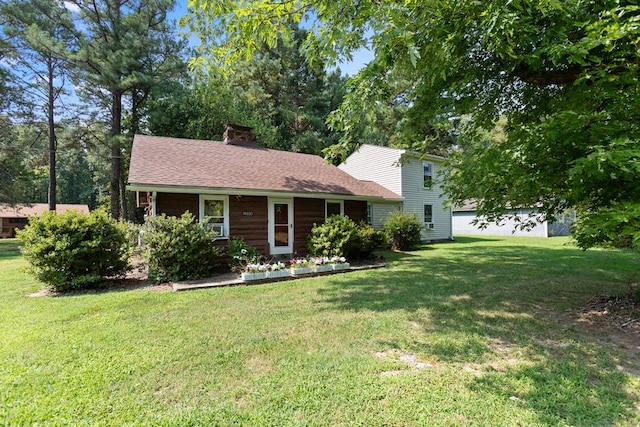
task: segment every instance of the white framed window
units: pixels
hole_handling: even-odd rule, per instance
[[[431,204],[426,204],[424,205],[423,216],[423,221],[427,228],[433,228],[433,205]]]
[[[325,218],[327,218],[334,215],[338,215],[342,216],[344,211],[344,207],[343,202],[342,200],[326,200],[325,209]]]
[[[202,223],[206,221],[208,227],[216,231],[219,237],[227,238],[229,234],[229,205],[228,196],[220,196],[200,195],[199,211],[199,219]]]
[[[373,225],[373,206],[371,203],[367,203],[367,207],[366,218],[367,224],[372,225]]]
[[[422,162],[423,174],[423,187],[426,188],[431,188],[432,184],[433,176],[433,164],[429,162]]]

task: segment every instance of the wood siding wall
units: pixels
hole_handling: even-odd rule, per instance
[[[294,198],[294,239],[293,250],[299,254],[303,255],[307,254],[306,241],[307,243],[307,237],[310,233],[314,223],[320,224],[324,222],[325,218],[325,199]]]
[[[256,248],[261,252],[265,254],[269,254],[268,233],[268,210],[267,197],[253,196],[229,196],[229,217],[230,237],[242,237],[246,243]]]
[[[269,254],[268,229],[268,198],[261,196],[238,196],[230,195],[229,200],[229,237],[241,237],[248,244],[256,248],[264,254]],[[307,255],[306,242],[313,225],[323,223],[325,219],[325,199],[294,198],[294,236],[293,251],[301,255]],[[171,193],[158,193],[156,200],[156,210],[159,215],[164,213],[168,216],[180,216],[186,211],[192,212],[197,219],[199,215],[199,194]],[[367,202],[362,201],[344,200],[344,213],[356,222],[366,221],[367,211]],[[226,246],[228,240],[220,239],[215,243],[221,246]]]
[[[362,201],[344,200],[344,214],[357,223],[362,222],[366,222],[367,218],[367,201]]]
[[[188,211],[194,215],[197,219],[199,216],[199,194],[167,193],[158,193],[156,199],[156,211],[158,215],[165,213],[168,216],[173,216],[180,217],[184,212]]]

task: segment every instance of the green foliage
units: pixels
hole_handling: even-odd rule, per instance
[[[415,151],[442,147],[450,134],[460,137],[445,181],[451,202],[461,204],[470,199],[478,203],[477,213],[500,220],[510,208],[537,207],[543,217],[551,217],[575,206],[594,213],[640,203],[640,152],[640,93],[638,35],[639,6],[635,2],[608,0],[466,2],[427,0],[418,2],[305,0],[280,3],[193,0],[195,18],[191,26],[208,34],[218,58],[229,64],[266,42],[271,46],[294,37],[289,22],[312,22],[305,44],[310,61],[348,59],[352,52],[366,46],[376,55],[349,83],[349,89],[341,107],[331,118],[331,124],[345,135],[340,144],[325,151],[328,157],[341,158],[359,145],[363,123],[375,121],[373,113],[389,105],[405,109],[397,127],[406,135],[397,141]],[[502,129],[505,139],[495,141],[486,134],[498,124]],[[590,244],[616,237],[604,232],[599,239],[584,240]],[[609,219],[625,219],[623,211]]]
[[[240,123],[252,127],[260,143],[270,148],[317,154],[321,154],[322,149],[336,142],[339,135],[327,127],[326,122],[329,113],[338,107],[346,91],[346,78],[341,76],[339,71],[326,72],[322,65],[312,66],[304,55],[302,44],[306,37],[306,31],[293,25],[294,35],[286,44],[283,40],[275,48],[263,44],[250,59],[239,59],[230,73],[230,68],[213,65],[205,71],[196,71],[194,82],[169,92],[149,107],[149,128],[152,134],[201,139],[220,140],[226,123]]]
[[[318,225],[315,224],[308,237],[307,247],[311,255],[323,257],[343,256],[350,260],[356,260],[366,258],[372,255],[374,250],[380,248],[384,243],[384,236],[367,224],[357,224],[347,216],[334,215],[326,219],[325,223]]]
[[[420,243],[421,239],[421,231],[423,227],[415,214],[410,214],[399,211],[395,211],[387,217],[384,223],[384,229],[393,250],[400,250],[402,251],[415,249]]]
[[[59,214],[49,211],[38,217],[31,217],[28,225],[16,234],[23,244],[23,254],[30,264],[28,269],[37,279],[59,291],[65,291],[85,288],[101,282],[105,277],[121,275],[127,271],[130,246],[127,244],[126,225],[113,220],[103,210],[96,210],[88,216],[74,211]]]
[[[361,257],[365,258],[371,255],[375,250],[384,249],[389,249],[389,242],[384,231],[374,229],[371,225],[362,222],[358,224],[358,230],[362,244]]]
[[[143,255],[149,267],[149,278],[152,282],[157,283],[206,277],[213,272],[223,251],[214,242],[216,235],[215,231],[207,229],[206,224],[197,222],[193,214],[186,212],[179,218],[163,215],[149,217],[141,231],[143,250]]]
[[[240,270],[242,271],[247,264],[255,263],[259,262],[261,258],[263,258],[262,254],[255,248],[249,245],[242,238],[230,237],[227,246],[229,261],[228,260],[229,266],[232,270]]]
[[[626,203],[621,205],[615,205],[594,211],[588,210],[578,210],[576,219],[572,226],[572,236],[580,247],[584,249],[603,244],[619,247],[633,248],[640,251],[640,204],[632,203]]]

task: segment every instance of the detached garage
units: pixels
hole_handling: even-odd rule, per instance
[[[474,225],[473,222],[478,217],[475,210],[475,206],[471,204],[454,207],[452,216],[453,230],[454,235],[478,235],[511,236],[546,237],[569,235],[571,225],[576,216],[574,212],[564,215],[556,221],[552,222],[546,221],[539,223],[533,228],[526,230],[522,230],[517,227],[518,221],[514,218],[510,218],[505,220],[499,224],[491,223],[485,228],[481,229],[478,225]],[[536,208],[528,208],[511,212],[523,220],[527,220],[530,214],[536,214]]]

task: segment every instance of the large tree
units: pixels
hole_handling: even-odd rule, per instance
[[[494,2],[434,0],[396,2],[391,0],[359,1],[298,0],[267,2],[189,0],[195,16],[190,24],[213,44],[214,52],[231,66],[237,57],[255,49],[261,43],[277,45],[279,38],[292,38],[289,22],[311,22],[307,48],[310,59],[347,57],[353,50],[367,45],[376,56],[350,83],[350,91],[338,113],[345,144],[354,143],[351,131],[358,122],[361,105],[372,106],[389,95],[391,80],[408,79],[413,85],[402,94],[408,107],[405,117],[413,124],[406,129],[431,129],[445,122],[460,122],[465,134],[446,181],[452,202],[474,199],[480,212],[499,220],[510,208],[537,206],[543,217],[552,216],[569,207],[578,207],[581,219],[577,242],[584,247],[625,238],[640,247],[640,90],[638,76],[640,61],[639,41],[640,9],[635,2],[623,0],[509,1]],[[493,128],[501,116],[505,118],[504,138],[479,138],[474,135]],[[425,137],[425,147],[432,140]]]
[[[178,37],[173,24],[166,16],[174,5],[174,0],[69,0],[77,9],[85,33],[79,42],[80,48],[76,60],[83,70],[76,76],[84,95],[95,101],[97,106],[108,110],[110,155],[111,161],[110,204],[112,216],[118,218],[127,213],[123,179],[122,159],[127,157],[126,149],[129,145],[132,137],[131,132],[126,136],[123,131],[123,107],[130,107],[131,117],[128,130],[135,132],[139,127],[140,109],[149,96],[153,88],[165,83],[184,70],[184,64],[180,56],[184,44]]]
[[[11,55],[14,62],[11,68],[14,82],[30,97],[32,102],[42,112],[36,115],[43,116],[47,124],[48,146],[48,201],[50,210],[56,210],[56,152],[57,148],[56,127],[56,105],[64,88],[70,50],[75,38],[73,22],[69,13],[60,3],[54,0],[10,0],[0,5],[0,17],[3,32],[7,37],[6,41],[13,51]]]

